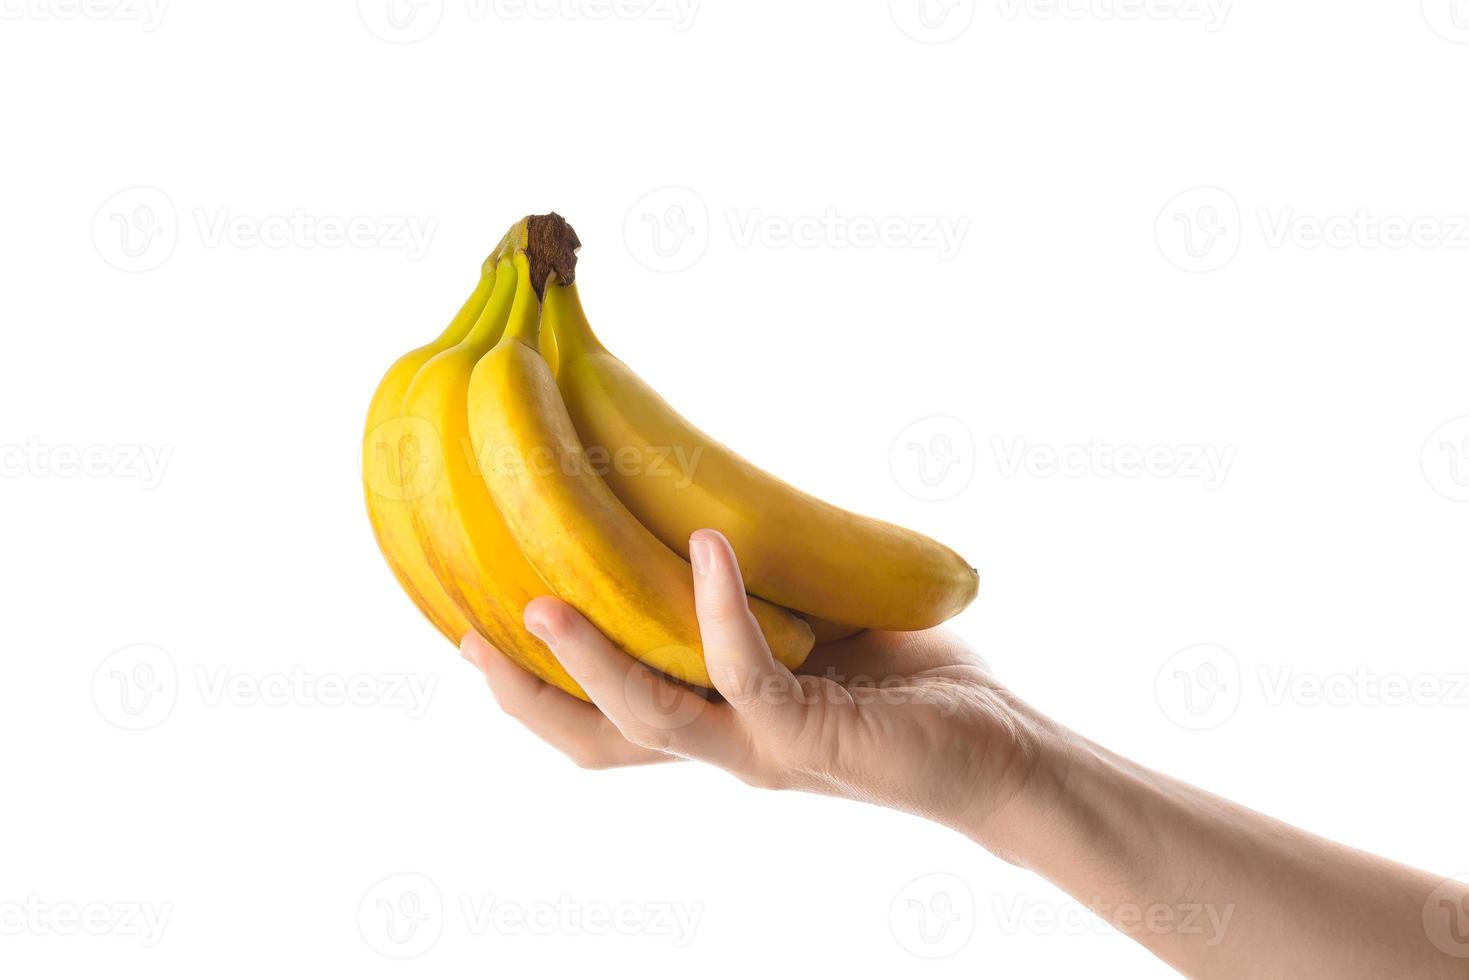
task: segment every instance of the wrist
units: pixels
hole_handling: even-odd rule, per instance
[[[1004,860],[1033,871],[1059,884],[1095,879],[1098,874],[1117,883],[1138,882],[1148,877],[1158,850],[1149,844],[1156,808],[1149,803],[1159,792],[1149,781],[1147,772],[1100,748],[1017,699],[1010,722],[1025,765],[1011,792],[987,812],[957,829]]]
[[[1007,751],[997,773],[971,780],[969,800],[951,826],[1003,859],[1020,866],[1031,867],[1030,856],[1057,817],[1059,809],[1065,805],[1068,788],[1081,757],[1079,737],[1008,692],[998,691],[1002,699],[1001,726]]]

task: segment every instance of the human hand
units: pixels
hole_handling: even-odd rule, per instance
[[[1423,932],[1441,907],[1469,906],[1469,889],[1316,837],[1137,765],[1065,730],[1026,706],[998,683],[977,656],[946,632],[865,633],[817,648],[797,675],[774,660],[751,614],[734,555],[724,537],[706,529],[691,538],[697,611],[715,701],[657,674],[614,646],[572,608],[552,598],[537,599],[526,608],[526,626],[543,638],[596,705],[579,700],[523,671],[475,634],[466,635],[461,650],[483,673],[506,712],[585,768],[607,768],[687,758],[713,763],[755,786],[807,790],[901,809],[950,825],[1005,859],[1036,870],[1188,976],[1460,977],[1464,974],[1452,933]]]
[[[596,705],[583,702],[525,672],[476,634],[465,636],[462,654],[483,672],[500,707],[582,767],[599,769],[691,758],[717,765],[753,786],[804,790],[869,802],[911,812],[954,827],[996,850],[1017,802],[1035,794],[1045,742],[1045,722],[995,681],[985,664],[953,636],[937,630],[914,633],[866,632],[816,648],[798,675],[774,660],[751,613],[734,553],[722,535],[706,529],[691,538],[697,611],[708,671],[721,700],[711,700],[652,671],[612,644],[570,606],[553,598],[538,598],[525,609],[526,626],[547,644]]]

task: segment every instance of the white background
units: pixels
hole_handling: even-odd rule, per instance
[[[1469,573],[1469,335],[1466,312],[1469,11],[1446,0],[1388,4],[1034,2],[638,2],[608,8],[434,0],[389,22],[383,3],[169,3],[1,0],[0,462],[3,622],[0,972],[13,976],[181,977],[334,971],[361,977],[826,973],[963,977],[1170,976],[1167,970],[1047,885],[939,827],[842,801],[760,793],[692,764],[610,774],[580,772],[498,713],[482,683],[402,598],[374,547],[360,500],[358,457],[362,412],[385,365],[442,328],[505,226],[525,212],[559,209],[582,235],[582,294],[604,339],[688,416],[768,468],[833,501],[928,531],[970,556],[985,576],[980,600],[954,624],[1020,694],[1079,732],[1134,758],[1334,838],[1448,875],[1469,871],[1464,787]],[[386,934],[383,905],[420,900],[419,931]],[[601,935],[574,916],[618,909],[625,928]],[[130,921],[134,905],[167,917],[161,936]],[[1114,464],[1150,448],[1150,472],[1121,475]],[[699,917],[691,935],[661,923],[668,909]],[[99,917],[94,936],[65,925],[76,909]],[[323,703],[346,682],[362,686],[358,703]],[[1205,449],[1229,464],[1206,473],[1189,461]]]

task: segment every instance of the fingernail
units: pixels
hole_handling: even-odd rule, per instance
[[[705,576],[710,572],[713,560],[713,552],[711,544],[705,539],[693,536],[690,540],[690,548],[691,562],[696,575]]]
[[[544,623],[536,619],[526,619],[526,629],[549,647],[554,647],[556,644],[556,637],[549,627]]]
[[[473,647],[476,638],[467,635],[461,642],[460,647],[460,652],[463,659],[478,669],[482,669],[482,665],[478,653]]]

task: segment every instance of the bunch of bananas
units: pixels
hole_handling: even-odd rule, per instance
[[[630,654],[667,675],[701,687],[709,687],[695,612],[687,545],[692,531],[709,526],[724,532],[737,552],[754,615],[777,659],[794,669],[814,645],[865,629],[914,630],[937,625],[966,607],[976,595],[979,576],[959,555],[926,536],[833,507],[754,467],[688,423],[599,342],[587,322],[575,284],[577,235],[558,214],[526,217],[512,228],[484,264],[474,291],[439,338],[400,357],[385,374],[370,404],[363,447],[363,471],[368,511],[380,548],[405,592],[452,643],[474,629],[521,666],[573,695],[586,696],[542,643],[523,628],[522,610],[536,596],[553,594],[569,603]]]

